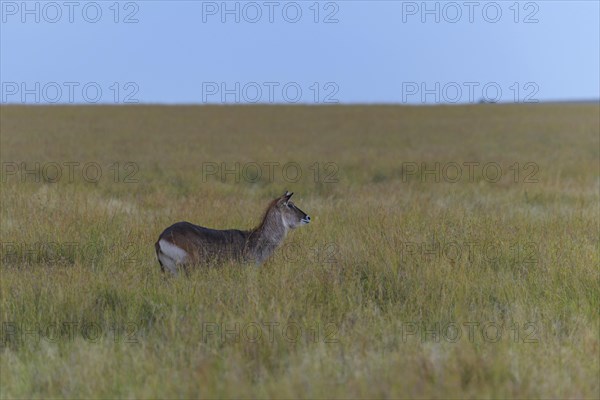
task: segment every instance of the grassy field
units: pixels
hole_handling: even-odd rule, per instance
[[[448,107],[344,106],[318,107],[217,106],[191,107],[132,106],[44,107],[2,106],[1,111],[1,301],[0,394],[2,398],[82,397],[277,398],[451,398],[599,398],[599,164],[600,110],[598,105],[550,104],[546,105],[480,105]],[[234,266],[195,271],[189,278],[162,275],[153,246],[162,229],[181,219],[213,228],[249,228],[257,224],[268,202],[286,190],[294,191],[295,204],[312,216],[312,223],[291,233],[282,249],[261,268]]]

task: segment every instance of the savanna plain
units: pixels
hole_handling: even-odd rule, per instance
[[[0,394],[2,398],[297,398],[600,398],[599,293],[600,107],[596,104],[511,105],[485,104],[465,106],[1,106],[1,295]],[[294,192],[295,204],[311,216],[313,222],[290,233],[283,246],[262,266],[228,264],[174,277],[160,272],[153,243],[165,227],[182,220],[209,227],[248,229],[259,223],[267,203],[287,190]]]

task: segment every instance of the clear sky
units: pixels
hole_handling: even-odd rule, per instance
[[[2,104],[11,103],[209,103],[399,103],[408,104],[465,103],[481,101],[518,102],[568,100],[591,100],[600,98],[600,9],[598,1],[427,1],[214,1],[9,1],[1,0],[1,64]]]

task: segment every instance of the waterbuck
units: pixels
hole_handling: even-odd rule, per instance
[[[155,249],[162,271],[166,269],[176,275],[179,267],[183,268],[187,274],[190,265],[205,265],[220,264],[231,261],[238,262],[253,262],[257,265],[262,264],[281,245],[289,230],[294,229],[310,222],[310,217],[296,206],[290,199],[293,194],[286,191],[284,195],[273,200],[269,205],[260,224],[254,229],[245,231],[233,229],[225,230],[210,229],[187,222],[178,222],[164,230],[155,244]]]

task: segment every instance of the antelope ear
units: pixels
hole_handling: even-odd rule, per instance
[[[293,194],[294,193],[291,193],[286,190],[286,191],[282,197],[279,199],[280,203],[286,204],[289,200]]]

